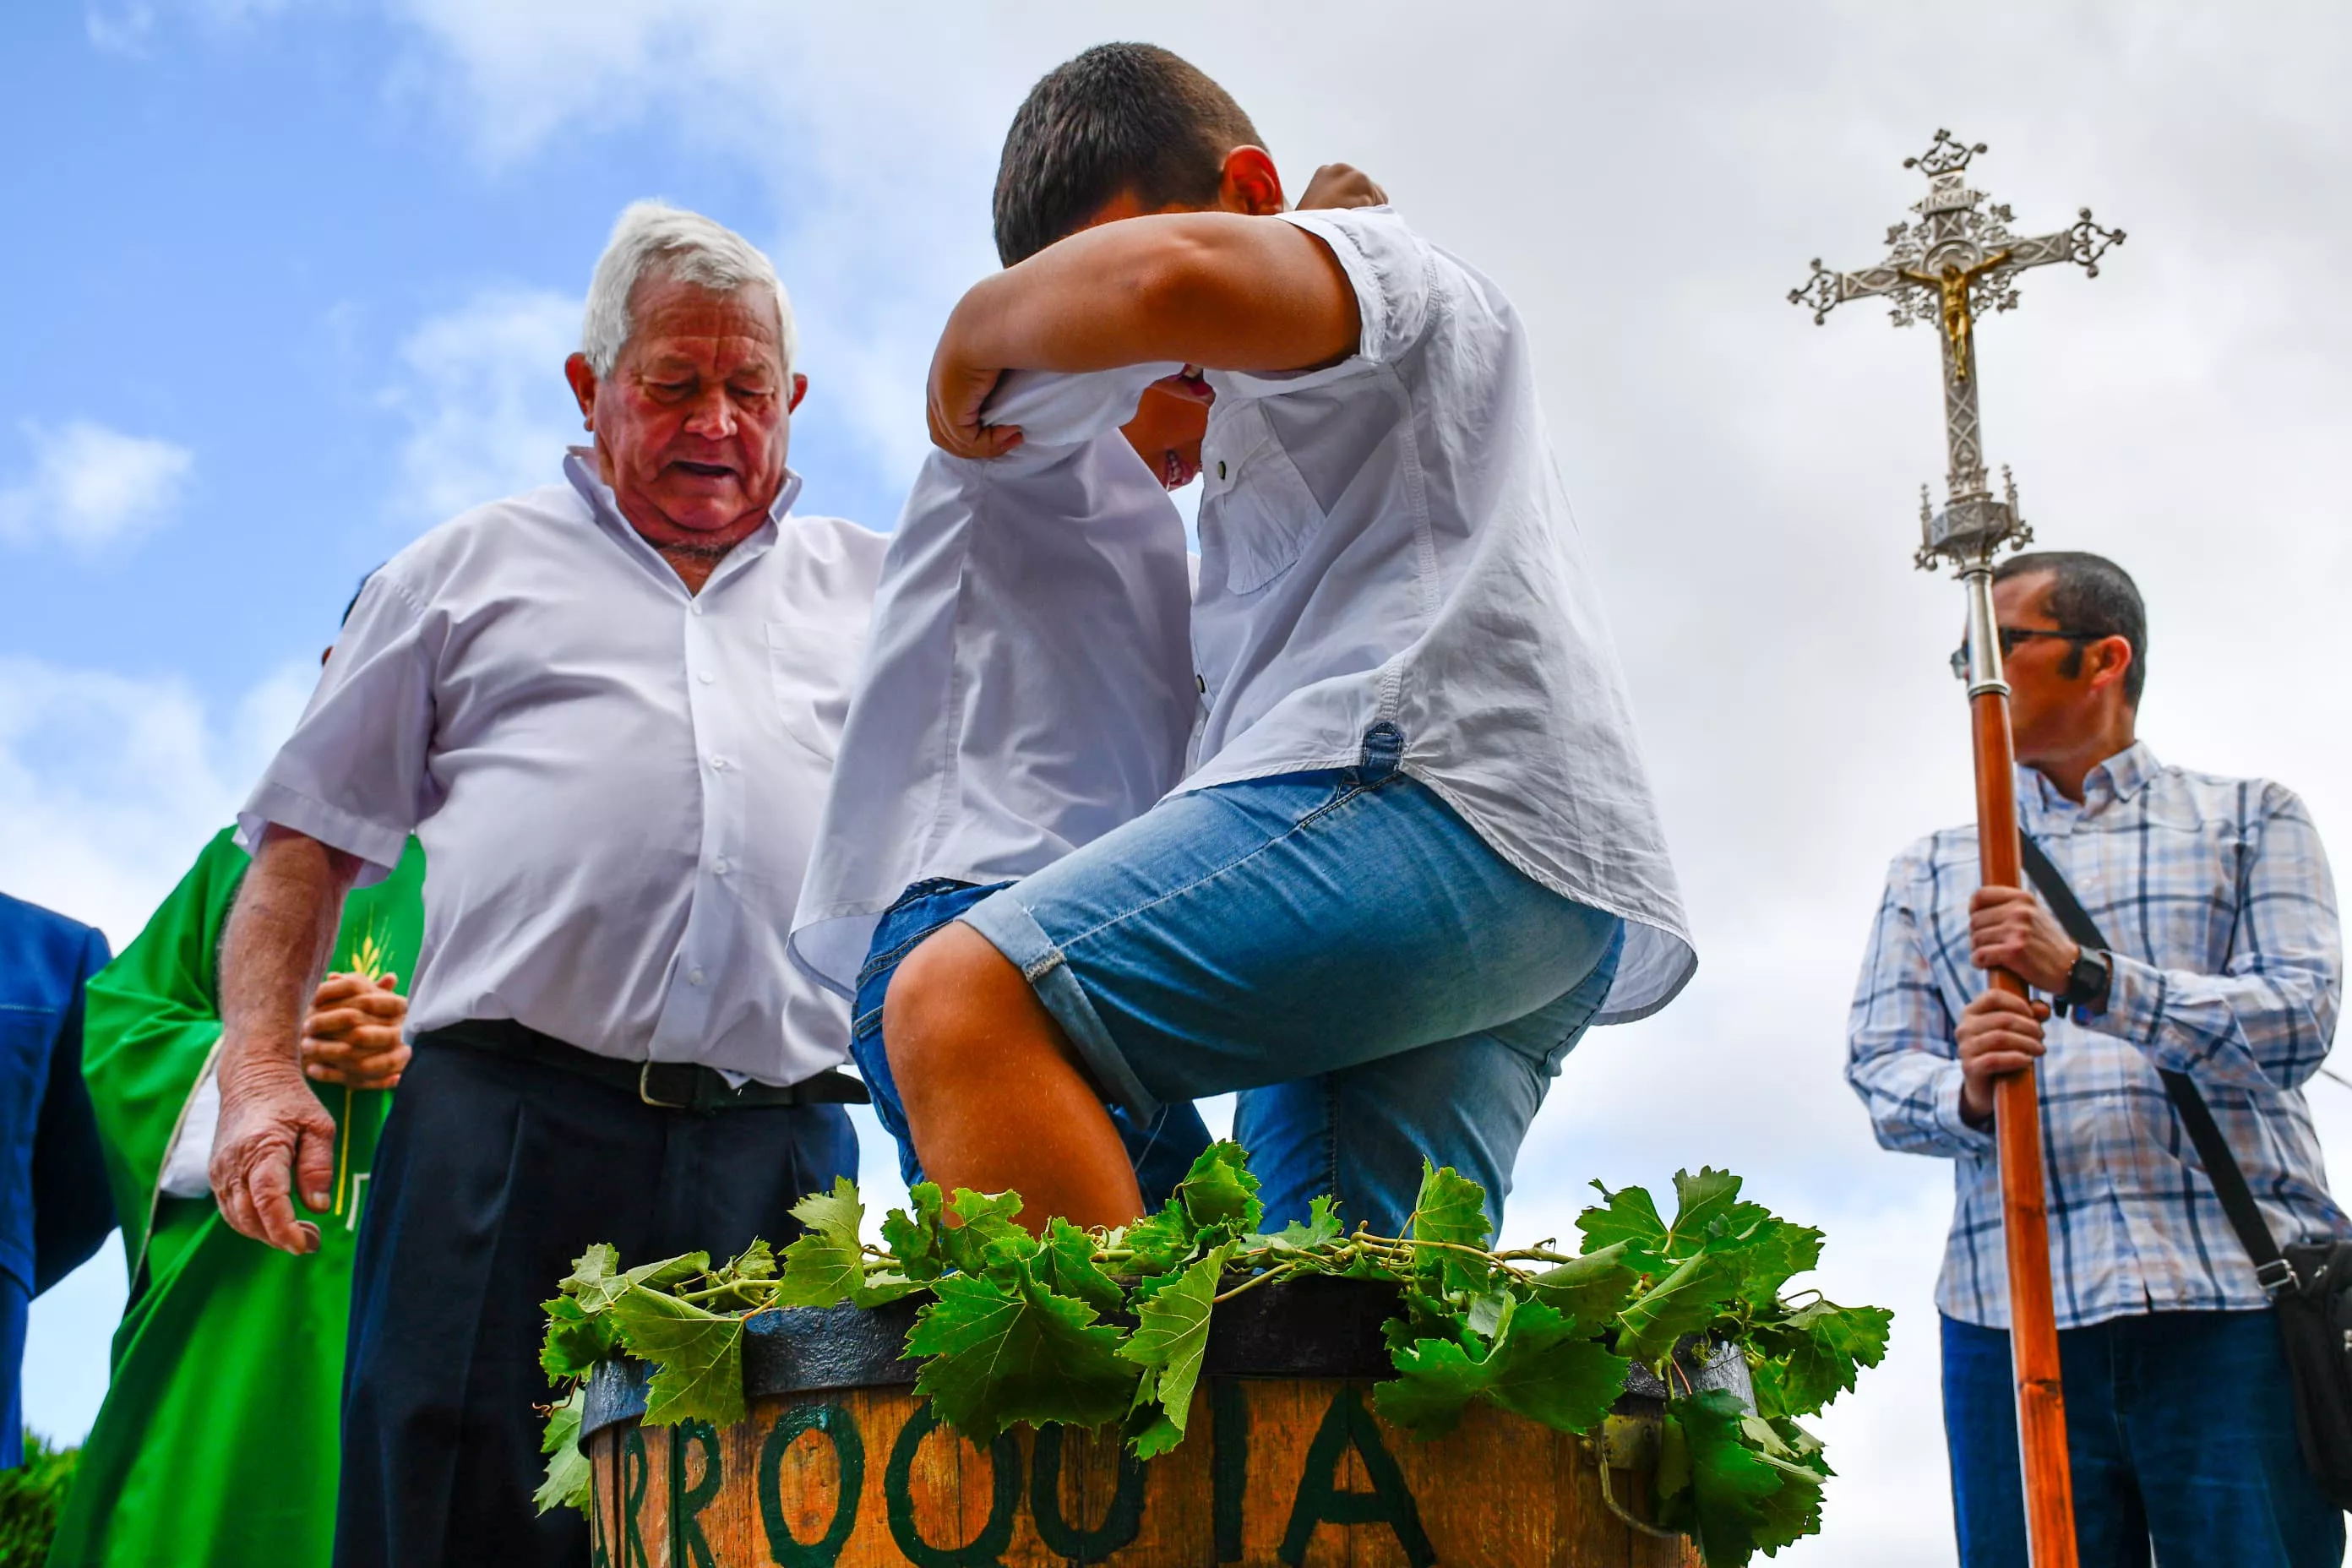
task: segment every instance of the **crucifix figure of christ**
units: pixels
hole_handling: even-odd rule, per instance
[[[1914,561],[1926,571],[1948,561],[1964,584],[1981,878],[1984,886],[2020,886],[2021,871],[2010,715],[1991,592],[1994,561],[2001,547],[2022,548],[2032,533],[2018,514],[2015,485],[2003,468],[2003,496],[1992,495],[1983,456],[1974,343],[1977,316],[2015,307],[2017,276],[2030,268],[2071,261],[2096,277],[2099,258],[2126,236],[2095,224],[2086,207],[2071,228],[2021,239],[2011,233],[2013,212],[1966,185],[1966,171],[1985,144],[1968,145],[1939,129],[1925,153],[1904,161],[1930,182],[1916,221],[1889,227],[1887,259],[1856,272],[1834,272],[1814,259],[1811,278],[1787,298],[1811,310],[1817,325],[1839,304],[1862,298],[1886,297],[1897,326],[1925,321],[1939,327],[1948,465],[1947,505],[1933,510],[1922,486],[1922,542]],[[2053,1299],[2035,1075],[2030,1068],[2000,1080],[1995,1090],[1995,1131],[2002,1182],[2006,1256],[2028,1533],[2033,1568],[2077,1568],[2063,1405]],[[2017,976],[1996,971],[1989,983],[2023,996],[2026,988]]]

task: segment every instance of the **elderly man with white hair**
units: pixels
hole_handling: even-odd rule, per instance
[[[562,482],[467,511],[424,535],[370,580],[297,731],[268,767],[239,821],[255,858],[224,940],[222,1102],[211,1180],[229,1224],[295,1254],[312,1249],[333,1176],[335,1125],[297,1063],[299,1027],[348,889],[386,876],[413,830],[431,866],[410,1017],[416,1049],[383,1134],[359,1242],[346,1375],[338,1564],[584,1563],[585,1527],[567,1510],[536,1520],[539,1305],[587,1244],[611,1240],[632,1259],[787,1237],[792,1204],[855,1166],[844,1008],[786,962],[785,940],[869,616],[885,541],[847,522],[792,513],[801,480],[786,465],[790,415],[803,395],[789,300],[764,256],[711,220],[649,203],[625,212],[593,277],[581,348],[564,365],[594,445],[572,450]]]

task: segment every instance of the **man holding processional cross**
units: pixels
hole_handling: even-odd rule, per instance
[[[2342,1560],[2344,1521],[2308,1468],[2270,1278],[2255,1263],[2272,1241],[2344,1237],[2352,1226],[2328,1194],[2302,1088],[2327,1054],[2340,1002],[2342,952],[2328,865],[2308,813],[2284,786],[2167,767],[2136,737],[2148,638],[2138,589],[2112,561],[2074,552],[1994,557],[2032,534],[1986,483],[1974,372],[1974,310],[2013,305],[2016,270],[2057,260],[2087,266],[2121,237],[2092,224],[2023,240],[1960,179],[1975,153],[1941,132],[1918,165],[1932,182],[1917,226],[1896,226],[1889,264],[1849,275],[1822,268],[1790,298],[1822,315],[1845,300],[1893,294],[1898,322],[1924,319],[1941,327],[1952,500],[1927,517],[1919,565],[1950,560],[1970,591],[1967,633],[1952,670],[1968,682],[1977,736],[1979,826],[1935,833],[1895,860],[1853,1007],[1848,1075],[1887,1148],[1953,1158],[1958,1198],[1941,1283],[1945,1414],[1963,1568],[2146,1563],[2151,1545],[2167,1568],[2318,1568]]]

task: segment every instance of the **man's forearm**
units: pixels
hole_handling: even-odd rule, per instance
[[[975,286],[951,318],[949,338],[965,362],[994,368],[1084,372],[1155,362],[1175,362],[1243,372],[1288,371],[1329,363],[1354,351],[1360,330],[1353,290],[1337,260],[1320,240],[1282,220],[1222,212],[1143,216],[1082,232]]]
[[[343,901],[361,868],[357,858],[296,832],[274,826],[268,829],[240,888],[223,940],[219,986],[225,1047],[220,1071],[225,1092],[242,1076],[280,1064],[293,1070],[304,1016],[317,982],[331,958]]]

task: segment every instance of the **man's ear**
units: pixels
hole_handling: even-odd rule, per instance
[[[1269,154],[1262,148],[1247,144],[1232,149],[1223,161],[1218,204],[1224,210],[1255,216],[1267,216],[1281,213],[1287,208],[1279,175]]]
[[[806,395],[808,385],[808,379],[804,374],[794,373],[792,377],[792,388],[787,405],[788,414],[796,411]]]
[[[593,431],[593,412],[599,379],[583,353],[575,352],[567,358],[564,363],[564,374],[572,390],[583,417],[584,428]]]
[[[2089,646],[2088,652],[2094,662],[2090,673],[2090,682],[2094,689],[2108,685],[2120,686],[2128,671],[2133,657],[2130,640],[2121,636],[2109,636]]]

